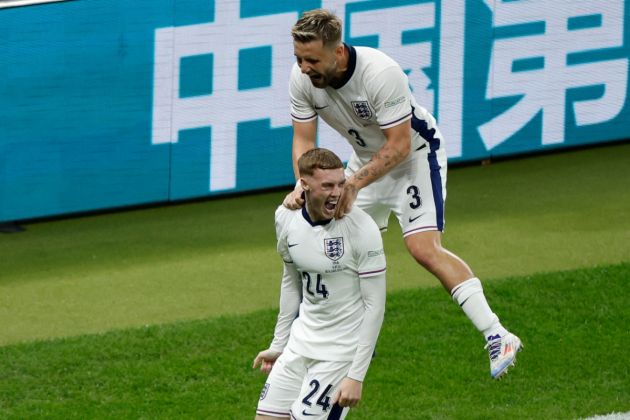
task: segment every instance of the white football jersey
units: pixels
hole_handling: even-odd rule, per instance
[[[293,210],[280,206],[276,212],[276,226],[278,252],[286,263],[293,264],[302,279],[302,301],[299,307],[299,317],[293,321],[287,346],[293,352],[312,359],[336,361],[351,361],[355,356],[359,339],[359,332],[365,310],[359,283],[373,276],[381,275],[387,270],[380,231],[369,215],[355,206],[343,219],[329,221],[324,224],[312,222],[305,209]]]
[[[291,116],[295,122],[305,122],[313,120],[319,116],[329,125],[347,139],[362,164],[367,163],[376,151],[382,148],[386,140],[382,130],[395,126],[412,118],[412,151],[422,147],[429,142],[433,150],[441,146],[441,139],[435,136],[435,120],[427,110],[417,104],[411,93],[407,76],[395,61],[380,51],[367,47],[354,47],[346,45],[349,51],[348,70],[342,86],[336,89],[330,86],[323,89],[317,88],[313,85],[308,76],[302,73],[297,63],[293,65],[290,80],[289,90],[291,101]]]

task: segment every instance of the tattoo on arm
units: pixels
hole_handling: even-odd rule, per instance
[[[378,150],[373,156],[368,164],[358,172],[355,176],[357,180],[362,180],[371,177],[376,179],[388,172],[391,167],[393,167],[402,160],[403,156],[399,151],[388,151]],[[369,164],[373,162],[373,166]]]
[[[381,149],[374,153],[374,154],[368,163],[358,170],[352,177],[361,184],[365,182],[364,186],[369,184],[380,178],[401,162],[408,155],[398,147],[393,145],[386,145]]]

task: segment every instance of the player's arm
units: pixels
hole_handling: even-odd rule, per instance
[[[316,143],[317,125],[317,119],[305,122],[301,122],[293,121],[293,138],[292,161],[295,178],[297,182],[293,191],[286,196],[283,202],[284,206],[290,209],[296,209],[302,207],[304,203],[301,197],[302,193],[302,189],[299,180],[300,175],[297,163],[300,156],[307,151],[315,147]]]
[[[293,121],[293,137],[292,156],[293,168],[296,181],[299,180],[300,175],[297,163],[299,157],[307,151],[312,149],[316,146],[317,123],[317,119],[305,122],[301,122]]]
[[[269,348],[259,353],[254,360],[253,365],[255,369],[260,363],[262,372],[268,373],[288,342],[292,324],[298,314],[300,305],[302,298],[302,287],[301,278],[297,269],[293,263],[288,248],[288,243],[286,235],[286,227],[291,219],[291,212],[280,205],[275,214],[275,227],[277,240],[277,250],[284,262],[284,266],[281,284],[279,310],[273,340]]]
[[[386,288],[385,271],[376,275],[360,279],[361,294],[364,304],[365,310],[359,333],[359,343],[350,369],[347,376],[342,382],[333,401],[344,407],[353,407],[361,400],[362,384],[371,360],[382,324],[384,316],[386,296]]]
[[[255,368],[260,364],[262,372],[269,373],[275,362],[282,352],[288,341],[292,324],[299,312],[299,307],[302,298],[301,293],[301,282],[299,274],[293,264],[285,262],[281,287],[279,307],[280,306],[274,333],[274,338],[269,348],[258,353],[253,363],[253,368]]]
[[[408,157],[411,147],[411,121],[408,119],[400,124],[383,130],[386,140],[385,144],[372,157],[370,161],[358,170],[345,181],[344,190],[337,207],[335,217],[338,218],[342,217],[349,212],[355,200],[359,190],[372,183],[382,177]]]

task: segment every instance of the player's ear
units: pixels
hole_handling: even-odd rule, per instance
[[[345,47],[343,43],[341,43],[335,47],[335,54],[338,58],[339,57],[343,56]]]
[[[309,189],[309,187],[307,183],[304,179],[305,178],[300,178],[300,183],[303,190],[304,191],[308,191]]]

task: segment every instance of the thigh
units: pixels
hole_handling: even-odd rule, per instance
[[[298,397],[300,393],[306,372],[306,366],[309,360],[292,352],[286,347],[284,351],[277,360],[273,367],[261,392],[256,413],[260,415],[276,417],[289,417],[291,406]]]
[[[389,219],[391,212],[391,205],[388,203],[383,201],[383,195],[378,185],[372,184],[360,190],[355,201],[355,205],[365,211],[374,220],[381,231],[382,232],[387,231]]]
[[[291,408],[291,415],[297,419],[344,419],[350,408],[344,408],[331,404],[336,391],[341,382],[346,376],[351,366],[351,362],[332,362],[314,361],[309,366],[301,388],[299,397],[294,402]]]
[[[386,176],[371,184],[359,190],[356,200],[354,204],[370,215],[381,231],[387,231],[388,223],[392,208],[394,206],[396,197],[392,195],[391,180]],[[354,172],[349,165],[345,172],[347,178],[351,176]]]

